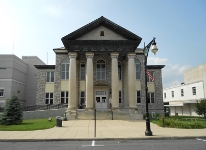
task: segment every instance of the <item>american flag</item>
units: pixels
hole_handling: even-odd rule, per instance
[[[152,82],[154,82],[154,78],[153,77],[149,71],[150,70],[146,70],[147,75],[148,75]]]

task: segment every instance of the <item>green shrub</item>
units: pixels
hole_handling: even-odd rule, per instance
[[[165,127],[176,128],[192,129],[200,129],[205,127],[199,122],[194,120],[195,121],[181,121],[177,119],[179,118],[165,118],[164,121],[164,125]],[[160,119],[158,125],[161,126],[163,125],[163,123],[162,119]]]
[[[165,114],[165,117],[169,117],[170,115],[167,111]]]
[[[23,113],[23,109],[21,104],[19,100],[17,95],[13,94],[10,99],[9,98],[6,102],[6,106],[2,115],[2,116],[0,120],[0,124],[5,125],[9,125],[18,124],[22,123],[23,119],[22,120]]]

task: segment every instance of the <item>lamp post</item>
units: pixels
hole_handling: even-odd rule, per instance
[[[147,67],[147,59],[149,51],[149,50],[152,44],[152,51],[155,55],[158,50],[157,46],[156,45],[155,38],[153,38],[153,40],[145,47],[144,45],[144,50],[143,50],[145,57],[145,61],[144,65],[145,69],[145,87],[146,103],[146,119],[145,117],[146,123],[146,127],[145,136],[152,136],[152,132],[150,128],[150,121],[148,109],[148,100],[147,96],[148,98],[148,94],[147,79],[147,73],[146,75]]]

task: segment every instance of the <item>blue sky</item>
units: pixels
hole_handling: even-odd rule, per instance
[[[37,56],[47,64],[47,52],[48,54],[48,64],[55,64],[55,53],[53,52],[53,48],[63,47],[61,40],[62,37],[79,28],[102,16],[103,16],[143,38],[139,47],[142,48],[144,44],[148,44],[155,36],[159,50],[155,57],[150,51],[148,62],[150,64],[161,64],[166,66],[163,70],[163,87],[165,88],[177,85],[183,82],[183,70],[205,63],[206,49],[206,0],[157,0],[159,1],[150,0],[68,0],[0,0],[0,17],[1,21],[0,28],[0,54],[14,54],[21,58],[23,56]]]

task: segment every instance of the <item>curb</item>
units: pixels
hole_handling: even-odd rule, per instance
[[[0,142],[49,142],[54,141],[52,142],[59,141],[89,141],[93,140],[98,141],[120,141],[137,140],[172,140],[183,139],[187,140],[185,139],[190,139],[205,138],[206,140],[206,136],[192,137],[194,136],[181,137],[175,136],[173,137],[153,137],[137,138],[81,138],[73,139],[75,138],[68,139],[70,138],[66,139],[0,139]]]

